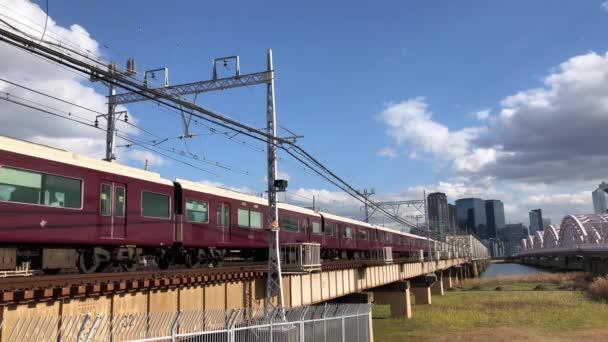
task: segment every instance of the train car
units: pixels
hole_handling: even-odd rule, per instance
[[[267,199],[181,179],[170,181],[156,173],[85,157],[62,150],[0,136],[0,245],[0,269],[11,269],[21,262],[31,262],[32,266],[51,272],[76,266],[82,272],[94,272],[111,268],[131,270],[138,264],[155,263],[163,269],[174,263],[191,267],[203,263],[218,263],[227,257],[243,259],[267,260]],[[351,219],[279,202],[279,240],[282,245],[319,244],[320,259],[369,259],[375,251],[382,250],[386,258],[417,255],[429,245],[425,238],[392,230]]]
[[[93,272],[114,259],[127,270],[134,265],[137,255],[145,251],[129,247],[117,246],[136,246],[153,250],[160,247],[172,245],[174,240],[173,207],[173,183],[157,174],[117,164],[113,164],[78,155],[62,150],[0,136],[0,209],[2,216],[0,223],[0,238],[4,255],[12,256],[5,259],[6,265],[0,265],[3,269],[12,268],[21,260],[31,261],[33,267],[46,269],[50,271],[76,265],[84,272]]]

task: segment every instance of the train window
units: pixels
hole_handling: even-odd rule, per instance
[[[186,206],[187,218],[188,222],[201,223],[209,223],[208,206],[208,202],[192,200],[188,199],[186,201]]]
[[[357,232],[357,239],[362,240],[367,240],[368,238],[368,233],[367,231],[363,229],[359,229]]]
[[[125,215],[125,206],[126,202],[125,193],[125,188],[123,187],[115,187],[114,205],[114,209],[115,211],[114,215],[118,217],[124,217]]]
[[[262,216],[260,212],[252,211],[246,209],[242,209],[238,208],[238,222],[239,226],[243,227],[254,228],[262,228]]]
[[[249,210],[239,208],[238,211],[238,225],[244,227],[249,227]]]
[[[322,234],[321,228],[321,224],[319,222],[313,221],[312,222],[312,230],[313,234],[319,235]]]
[[[250,227],[253,228],[262,228],[262,214],[259,212],[255,211],[251,211],[250,214]]]
[[[351,239],[353,235],[352,230],[353,229],[349,227],[345,227],[343,233],[343,237],[349,239]]]
[[[325,226],[325,235],[329,236],[333,236],[333,232],[334,230],[335,224],[331,223],[326,223]]]
[[[82,197],[82,181],[77,179],[9,168],[5,167],[0,167],[0,200],[14,202],[77,209],[81,209]]]
[[[37,173],[19,170],[4,167],[0,169],[0,199],[6,201],[33,204],[40,204],[41,191],[42,175]]]
[[[228,204],[222,203],[218,203],[217,208],[217,225],[220,226],[230,226],[230,207]]]
[[[280,218],[280,228],[290,232],[298,232],[298,226],[299,222],[297,218],[290,217],[286,216],[284,216]]]
[[[170,218],[170,197],[167,195],[143,191],[142,194],[142,216],[148,217],[161,218]]]
[[[100,214],[103,216],[109,216],[111,213],[111,185],[102,183],[101,185],[100,196]]]

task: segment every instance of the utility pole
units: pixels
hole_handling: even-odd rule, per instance
[[[375,190],[374,189],[368,190],[369,189],[364,189],[363,192],[363,194],[365,198],[364,208],[365,212],[365,222],[369,223],[370,214],[369,213],[369,198],[370,196],[375,194]]]
[[[275,184],[277,176],[276,133],[276,117],[274,93],[274,72],[272,54],[272,50],[268,48],[267,55],[267,72],[271,72],[271,80],[267,84],[267,132],[268,136],[267,151],[268,172],[267,176],[268,182],[268,210],[269,215],[268,219],[269,229],[268,246],[269,246],[267,282],[266,293],[266,310],[270,311],[274,305],[272,302],[275,297],[277,302],[276,308],[282,309],[284,301],[283,295],[280,252],[279,241],[279,222],[277,202],[277,184]]]
[[[106,138],[106,146],[105,161],[112,162],[115,158],[114,150],[115,130],[115,113],[116,105],[109,100],[108,103],[107,125]],[[108,84],[109,90],[109,99],[116,94],[116,90],[115,85],[111,83]],[[109,64],[108,68],[110,73],[113,73],[116,69],[114,64]]]

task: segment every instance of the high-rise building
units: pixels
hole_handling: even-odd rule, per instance
[[[601,182],[603,183],[599,184],[597,189],[592,192],[592,197],[593,201],[594,211],[597,215],[598,214],[608,213],[608,206],[607,208],[608,200],[608,184],[605,182]]]
[[[538,231],[543,229],[543,225],[542,210],[540,209],[534,209],[529,212],[530,225],[530,229],[529,230],[531,235],[535,234]]]
[[[542,228],[544,231],[544,228],[549,227],[547,226],[551,225],[551,220],[552,219],[548,218],[543,217],[542,220]]]
[[[452,204],[448,204],[448,233],[456,233],[457,231],[457,223],[456,206]]]
[[[448,229],[449,215],[448,209],[447,196],[443,193],[437,192],[435,193],[430,193],[427,197],[427,206],[429,221],[429,226],[432,232],[437,233],[441,235],[445,234]]]
[[[520,249],[520,243],[522,239],[528,236],[528,228],[521,223],[515,224],[506,224],[504,228],[499,231],[499,236],[504,242],[504,251],[505,255],[510,256],[519,253]]]
[[[487,219],[486,225],[488,234],[488,238],[496,238],[500,229],[504,228],[505,224],[504,206],[501,200],[485,200],[486,219]]]
[[[463,199],[460,199],[455,202],[457,218],[457,222],[461,230],[467,231],[471,233],[475,233],[480,239],[487,239],[488,235],[486,227],[487,221],[486,217],[485,202],[484,200],[477,198],[467,198]]]

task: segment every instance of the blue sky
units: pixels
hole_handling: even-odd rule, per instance
[[[358,187],[374,187],[382,198],[414,197],[421,189],[446,191],[452,198],[471,195],[504,199],[514,220],[524,220],[534,205],[551,207],[553,217],[558,218],[569,210],[590,211],[590,193],[587,200],[580,192],[592,190],[602,175],[592,174],[555,181],[560,176],[543,178],[501,173],[501,159],[524,153],[507,138],[495,140],[504,131],[490,120],[478,120],[476,113],[488,109],[490,119],[499,117],[505,105],[500,103],[509,96],[539,87],[553,74],[565,74],[559,65],[575,57],[595,52],[603,59],[607,46],[608,13],[601,8],[602,1],[443,1],[321,2],[239,1],[225,2],[179,1],[60,1],[50,0],[50,14],[57,26],[69,28],[73,23],[82,26],[99,45],[98,51],[105,57],[124,65],[127,57],[137,57],[138,69],[168,66],[172,84],[208,79],[211,75],[211,58],[239,54],[243,74],[265,68],[265,49],[271,47],[275,57],[277,109],[279,123],[305,136],[301,143],[338,173]],[[224,172],[220,169],[202,166],[220,175],[210,176],[175,162],[160,162],[151,168],[167,176],[211,181],[261,192],[264,187],[264,155],[215,136],[192,139],[188,146],[193,151],[214,160],[250,171],[248,176]],[[441,157],[441,149],[452,150],[450,139],[458,139],[462,135],[446,136],[448,141],[436,148],[401,125],[391,134],[387,111],[408,100],[412,104],[424,104],[424,123],[433,122],[453,132],[475,128],[469,143],[446,157]],[[198,103],[259,127],[264,125],[264,87],[248,88],[198,96]],[[180,122],[150,104],[128,106],[141,127],[167,137],[179,135]],[[284,162],[278,167],[289,174],[291,189],[334,189],[326,182],[305,172],[294,162]],[[503,153],[473,168],[454,167],[456,159],[473,154],[479,148]],[[545,135],[555,131],[550,117],[538,134]],[[579,195],[562,203],[549,197],[575,194]],[[405,120],[420,119],[405,106]],[[390,158],[378,154],[385,147],[396,155]],[[124,161],[141,167],[141,160],[131,159]],[[104,94],[103,86],[86,84]],[[567,159],[549,159],[545,161],[568,163]],[[180,142],[166,145],[184,149]],[[547,195],[535,202],[526,199]]]

